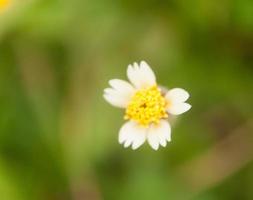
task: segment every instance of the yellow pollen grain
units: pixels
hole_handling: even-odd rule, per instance
[[[0,10],[4,9],[5,8],[10,4],[10,0],[0,0]]]
[[[149,125],[150,123],[154,123],[158,124],[162,118],[168,118],[168,116],[166,112],[166,109],[167,103],[165,99],[162,95],[161,92],[157,86],[153,86],[151,87],[146,89],[142,89],[136,92],[132,98],[126,109],[125,115],[124,119],[130,119],[137,122],[142,125],[145,126]]]

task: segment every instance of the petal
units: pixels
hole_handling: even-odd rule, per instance
[[[153,71],[150,67],[145,61],[141,61],[140,65],[140,69],[143,75],[144,79],[147,79],[144,81],[149,83],[148,84],[152,86],[156,84],[156,79],[155,75]]]
[[[126,107],[128,103],[129,102],[127,98],[123,98],[113,93],[105,93],[103,96],[106,101],[112,105],[118,107],[122,108],[126,108]],[[106,90],[107,92],[110,90]]]
[[[148,141],[151,147],[156,150],[159,148],[159,144],[160,144],[165,147],[167,142],[167,141],[171,141],[171,128],[169,123],[165,120],[161,120],[159,124],[158,125],[154,124],[151,125],[148,131],[147,136]]]
[[[113,88],[106,88],[104,91],[104,97],[111,105],[122,108],[125,108],[128,104],[131,99],[131,98],[135,91],[132,85],[125,81],[116,79],[112,79],[114,80],[110,80],[109,83],[112,87]]]
[[[170,90],[169,90],[166,95],[165,97],[169,102],[176,103],[181,103],[186,101],[189,97],[190,96],[188,92],[183,89],[179,88],[175,88]]]
[[[125,147],[123,148],[126,148],[130,146],[132,142],[132,140],[128,139],[130,140],[126,140],[123,146]]]
[[[128,78],[133,85],[137,88],[148,87],[155,85],[156,85],[156,80],[154,72],[152,70],[146,62],[142,61],[139,66],[136,62],[132,65],[134,66],[130,65],[128,66],[127,73]]]
[[[167,141],[165,140],[160,140],[160,145],[164,147],[166,147],[167,143]]]
[[[147,130],[145,129],[144,131],[136,132],[135,135],[135,139],[133,141],[132,145],[132,149],[134,150],[138,148],[145,142],[146,138],[146,134]]]
[[[171,113],[169,114],[177,115],[181,114],[187,111],[191,108],[191,105],[187,103],[175,103],[177,104],[172,103],[168,109],[167,107],[167,112]]]
[[[158,150],[159,146],[159,139],[157,135],[155,135],[153,130],[149,130],[147,137],[148,142],[150,145],[154,150]]]
[[[145,141],[146,140],[146,136],[147,128],[142,127],[137,124],[136,122],[130,121],[124,124],[120,130],[119,135],[119,143],[122,144],[124,143],[124,147],[129,147],[132,143],[132,149],[136,149],[142,145]]]
[[[141,81],[140,80],[139,68],[136,62],[133,67],[132,65],[128,65],[127,71],[127,75],[130,82],[137,88],[141,87],[140,86]]]
[[[113,89],[114,89],[120,93],[121,95],[126,96],[130,96],[134,94],[135,90],[133,86],[129,83],[126,81],[118,79],[113,79],[109,81],[109,83]]]

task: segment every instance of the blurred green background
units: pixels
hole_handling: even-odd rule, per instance
[[[132,200],[188,200],[253,200],[253,12],[253,0],[193,0],[189,1],[177,0],[164,1],[160,0],[121,0],[117,1],[93,0],[10,0],[8,5],[0,7],[0,200]],[[183,87],[191,93],[189,101],[193,106],[191,110],[177,119],[172,128],[172,142],[165,148],[154,151],[146,144],[136,151],[123,148],[117,141],[119,129],[123,122],[123,110],[113,108],[102,99],[103,89],[108,86],[108,80],[112,78],[126,79],[126,68],[128,64],[145,59],[155,71],[159,83],[168,87]]]

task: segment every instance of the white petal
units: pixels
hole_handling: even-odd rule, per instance
[[[119,135],[119,142],[120,144],[124,143],[124,147],[129,147],[132,143],[132,149],[136,149],[142,145],[145,141],[146,140],[146,136],[147,128],[142,127],[140,126],[136,123],[132,121],[129,121],[124,124],[120,130]]]
[[[127,75],[130,82],[137,88],[140,86],[140,81],[141,83],[140,78],[139,71],[139,67],[135,65],[134,66],[130,65],[128,65],[127,71]]]
[[[169,114],[177,115],[181,114],[187,111],[191,108],[191,105],[187,103],[178,103],[176,104],[172,103],[169,107],[168,109],[167,107],[167,112],[171,113]]]
[[[132,142],[132,141],[133,140],[129,139],[127,140],[126,140],[124,144],[124,148],[126,148],[130,146]]]
[[[167,141],[165,140],[160,140],[160,145],[164,147],[166,147],[167,143]]]
[[[148,132],[147,138],[148,142],[150,145],[154,150],[158,150],[159,146],[159,138],[154,134],[152,133],[154,132]]]
[[[126,99],[122,98],[119,96],[111,94],[105,93],[103,96],[106,101],[112,105],[118,107],[122,108],[126,108],[127,105],[129,101]]]
[[[132,149],[134,150],[138,148],[145,142],[146,138],[147,129],[145,127],[145,130],[137,132],[136,131],[134,142],[133,140]],[[142,129],[144,129],[143,127]]]
[[[150,67],[145,61],[141,61],[140,65],[140,69],[142,72],[143,76],[145,80],[145,82],[149,82],[147,83],[152,86],[156,84],[156,79],[155,75],[153,71]]]
[[[131,98],[134,93],[135,90],[134,89],[128,82],[122,80],[114,79],[112,80],[110,80],[109,83],[113,88],[106,88],[104,91],[104,98],[112,105],[118,107],[123,108],[127,107],[128,103],[130,102]]]
[[[152,86],[156,85],[156,80],[155,75],[151,68],[150,68],[146,62],[142,61],[139,66],[136,62],[133,66],[131,65],[129,65],[127,70],[127,74],[128,78],[133,85],[137,88],[149,87]]]
[[[126,96],[132,96],[134,94],[135,90],[133,86],[129,83],[126,81],[118,79],[113,79],[109,81],[109,83],[113,89],[114,89],[120,93],[121,95]]]
[[[179,88],[175,88],[170,90],[169,90],[166,95],[165,97],[169,102],[176,103],[181,103],[186,101],[189,97],[190,96],[188,92],[183,89]]]
[[[154,124],[151,125],[148,131],[147,136],[148,141],[151,147],[156,150],[159,148],[159,144],[160,144],[165,147],[167,142],[167,141],[171,141],[171,128],[169,123],[165,120],[161,120],[159,124],[158,125]]]
[[[133,67],[135,70],[139,70],[139,66],[137,62],[134,62]]]

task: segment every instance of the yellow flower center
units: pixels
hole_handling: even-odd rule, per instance
[[[154,123],[158,124],[161,118],[168,118],[168,116],[166,112],[166,109],[167,103],[165,99],[162,95],[160,90],[156,85],[146,89],[142,89],[136,92],[132,98],[126,109],[125,115],[125,119],[130,119],[135,121],[144,126],[146,126],[150,124],[150,123]]]
[[[0,10],[3,9],[9,5],[10,1],[11,0],[0,0]]]

